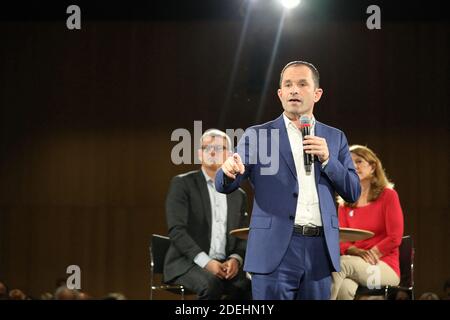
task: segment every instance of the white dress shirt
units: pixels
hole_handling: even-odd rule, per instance
[[[313,164],[311,167],[311,173],[307,175],[304,166],[302,135],[301,131],[283,112],[283,115],[294,160],[299,188],[295,218],[295,224],[302,225],[307,225],[322,226],[321,216],[318,195],[315,180],[315,169]],[[314,135],[315,120],[313,117],[311,131],[310,135]]]

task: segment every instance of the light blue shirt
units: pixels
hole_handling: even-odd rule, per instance
[[[204,268],[212,259],[219,260],[224,260],[226,257],[227,224],[227,199],[226,195],[216,191],[213,179],[206,174],[202,167],[202,172],[206,180],[211,206],[211,223],[212,221],[211,230],[211,240],[209,254],[201,252],[194,258],[194,262],[202,268]],[[239,262],[242,266],[243,259],[237,254],[233,254],[228,258],[236,258]]]

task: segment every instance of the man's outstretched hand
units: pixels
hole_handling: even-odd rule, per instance
[[[237,174],[243,174],[245,171],[245,167],[243,163],[241,158],[238,153],[235,153],[227,159],[223,164],[221,168],[225,175],[231,178],[235,179]]]

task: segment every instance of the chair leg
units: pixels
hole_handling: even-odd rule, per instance
[[[150,272],[150,300],[153,300],[153,282],[154,284],[153,278],[154,274],[153,272],[153,268],[151,265]]]

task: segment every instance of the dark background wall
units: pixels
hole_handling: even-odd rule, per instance
[[[413,236],[416,248],[415,280],[417,292],[432,291],[440,293],[444,280],[450,277],[449,160],[449,23],[444,20],[422,19],[382,20],[382,30],[367,30],[364,17],[353,19],[301,19],[291,16],[286,18],[266,95],[262,94],[279,18],[276,11],[271,17],[253,17],[244,40],[231,93],[227,101],[228,86],[243,23],[243,14],[232,18],[148,19],[116,19],[83,21],[81,31],[67,31],[64,18],[26,21],[4,20],[0,25],[0,279],[35,296],[54,289],[55,279],[64,275],[68,264],[80,265],[82,272],[82,289],[97,297],[112,291],[121,291],[131,298],[148,298],[149,266],[148,242],[151,233],[166,233],[164,203],[170,177],[197,167],[193,165],[174,166],[171,161],[171,132],[180,127],[193,132],[193,120],[202,120],[203,128],[246,128],[254,123],[262,101],[261,120],[267,122],[283,112],[276,95],[279,71],[288,61],[302,59],[313,62],[321,73],[324,96],[315,109],[315,116],[321,121],[344,130],[351,144],[366,144],[378,153],[400,196],[405,218],[405,233]]]

